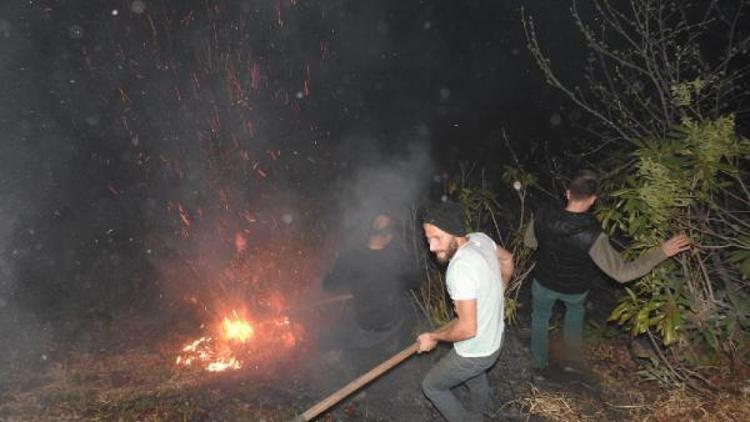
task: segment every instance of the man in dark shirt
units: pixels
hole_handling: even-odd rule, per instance
[[[595,174],[589,171],[582,171],[573,178],[566,193],[567,203],[565,209],[546,209],[538,212],[526,231],[524,239],[526,246],[538,249],[532,287],[532,333],[531,344],[533,372],[543,379],[548,373],[548,326],[554,304],[558,299],[566,305],[563,333],[563,340],[569,365],[563,368],[571,371],[580,371],[582,363],[582,337],[585,299],[592,284],[600,278],[600,270],[622,284],[643,277],[662,261],[690,248],[690,240],[684,235],[675,236],[631,262],[626,262],[618,251],[613,248],[607,235],[603,233],[598,222],[589,211],[597,198],[598,182]]]
[[[408,297],[408,291],[418,286],[420,280],[415,270],[416,266],[402,243],[398,241],[394,218],[388,214],[380,213],[372,221],[366,246],[343,252],[337,259],[332,269],[323,282],[323,289],[331,292],[348,293],[352,295],[351,305],[352,316],[346,315],[328,332],[324,334],[321,343],[323,350],[340,351],[345,355],[341,357],[346,365],[357,372],[379,362],[402,348],[413,339],[415,316]]]

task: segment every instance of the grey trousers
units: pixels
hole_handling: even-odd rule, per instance
[[[448,422],[479,421],[483,420],[483,413],[486,409],[490,391],[486,371],[494,365],[500,353],[500,349],[490,356],[474,358],[467,358],[459,356],[452,348],[439,362],[429,370],[422,383],[423,392]],[[469,390],[470,403],[467,410],[450,389],[463,383]]]

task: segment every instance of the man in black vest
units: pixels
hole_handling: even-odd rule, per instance
[[[690,239],[683,235],[677,235],[633,261],[627,263],[617,250],[613,248],[607,235],[603,233],[598,222],[589,211],[597,198],[598,182],[596,175],[590,171],[582,171],[575,176],[566,192],[567,203],[565,209],[545,209],[538,212],[526,231],[524,241],[526,246],[538,249],[532,287],[532,334],[531,339],[532,369],[536,377],[546,378],[548,362],[548,326],[554,304],[558,299],[566,305],[563,333],[563,340],[569,366],[562,368],[569,370],[580,370],[585,298],[593,283],[600,278],[600,270],[621,284],[642,277],[663,261],[690,248]]]

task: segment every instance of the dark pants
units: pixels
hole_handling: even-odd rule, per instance
[[[459,356],[452,348],[436,365],[432,367],[425,377],[422,384],[424,393],[427,397],[440,412],[448,422],[481,421],[488,402],[490,389],[487,378],[487,372],[497,360],[500,350],[487,357],[467,358]],[[451,389],[463,383],[469,389],[470,397],[470,410],[467,410],[455,396]]]
[[[555,302],[559,300],[565,304],[566,308],[563,331],[563,337],[567,358],[573,360],[581,360],[582,339],[584,315],[584,304],[588,292],[577,294],[569,294],[559,293],[543,286],[535,279],[532,285],[532,328],[531,339],[532,367],[542,369],[548,366],[548,336],[549,322]]]

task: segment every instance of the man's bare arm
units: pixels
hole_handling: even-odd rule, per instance
[[[514,267],[513,254],[509,251],[501,246],[497,245],[496,252],[500,265],[501,275],[501,279],[503,287],[503,291],[507,290],[507,288],[511,280],[514,271]]]
[[[465,340],[475,336],[477,327],[476,316],[476,298],[469,300],[458,300],[454,302],[455,306],[455,310],[457,315],[456,322],[433,332],[435,339],[439,341],[450,342],[455,342]]]
[[[447,324],[435,331],[421,334],[417,339],[418,345],[418,353],[427,352],[433,349],[439,341],[448,342],[456,342],[468,339],[475,336],[477,327],[476,314],[476,298],[469,300],[458,300],[454,302],[457,317]]]

